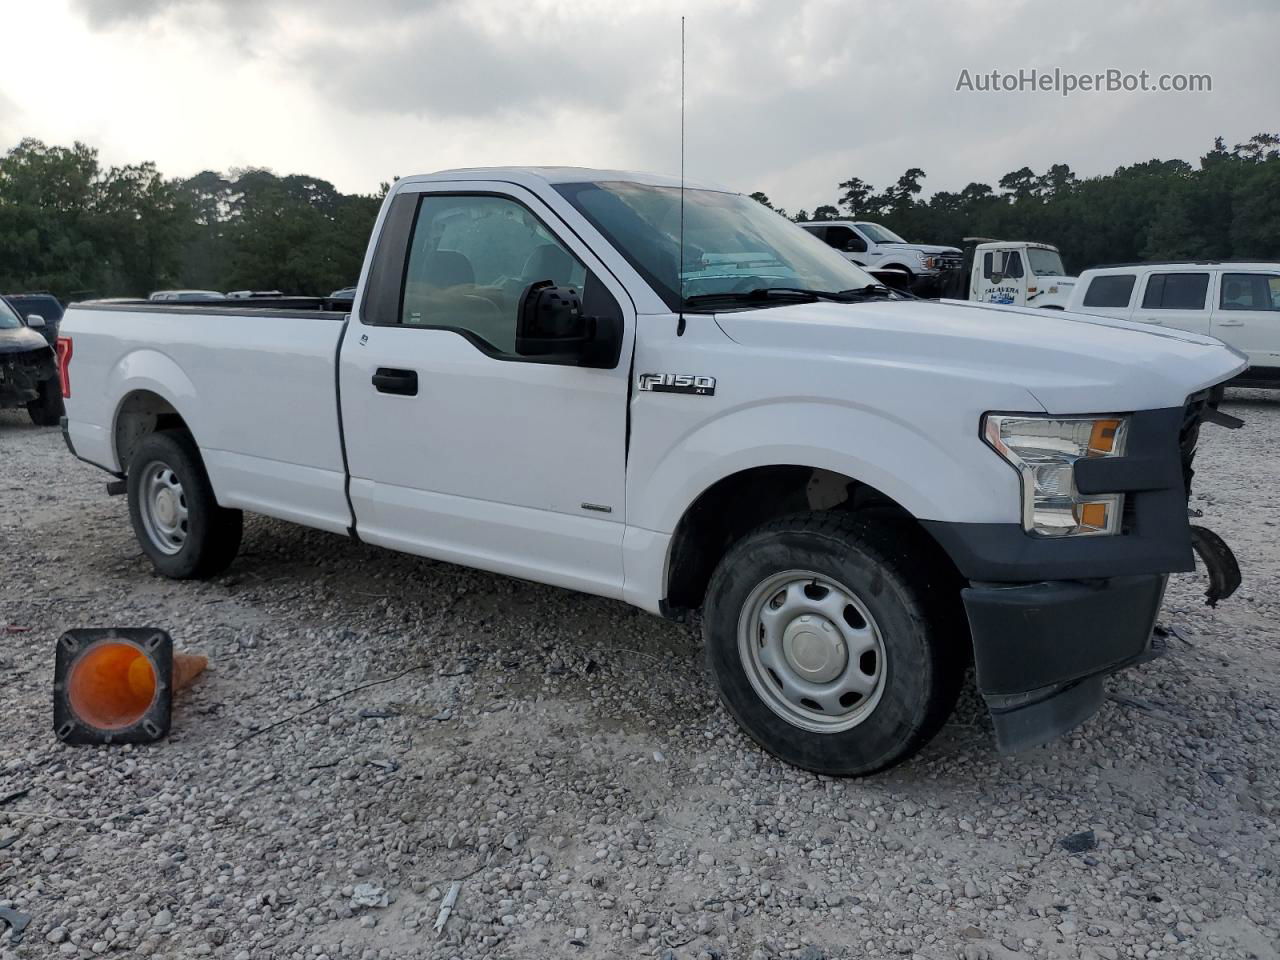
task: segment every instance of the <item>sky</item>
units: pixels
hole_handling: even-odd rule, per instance
[[[97,148],[106,165],[153,160],[168,176],[252,166],[325,178],[347,192],[371,192],[391,177],[461,166],[504,164],[575,165],[680,172],[680,17],[686,16],[686,176],[765,194],[792,211],[835,201],[839,182],[855,176],[883,188],[910,166],[925,170],[925,194],[998,179],[1013,169],[1065,162],[1082,177],[1155,157],[1195,160],[1222,134],[1229,146],[1261,131],[1280,132],[1280,1],[1118,0],[870,3],[859,0],[596,0],[0,0],[4,37],[0,74],[0,147],[30,136],[61,145],[78,140]],[[1211,92],[985,92],[955,89],[963,76],[1055,70],[1071,73],[1209,74]]]

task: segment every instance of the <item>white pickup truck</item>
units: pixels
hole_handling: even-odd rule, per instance
[[[246,509],[400,550],[623,600],[667,617],[701,608],[707,656],[724,705],[759,744],[790,763],[829,775],[861,775],[900,762],[933,736],[950,712],[970,660],[1003,749],[1041,743],[1087,718],[1101,702],[1104,675],[1148,657],[1167,574],[1195,567],[1186,498],[1199,426],[1216,413],[1217,386],[1245,367],[1240,355],[1211,338],[1073,314],[920,301],[887,290],[829,246],[742,194],[642,174],[563,168],[464,169],[398,180],[384,202],[349,314],[293,301],[206,305],[114,303],[73,305],[60,331],[66,441],[74,454],[124,479],[136,537],[159,571],[174,578],[209,576],[233,562]]]
[[[934,293],[948,272],[961,269],[964,253],[957,247],[911,243],[881,224],[868,221],[832,220],[800,222],[800,226],[840,253],[851,262],[861,267],[903,271],[910,287],[920,293]]]

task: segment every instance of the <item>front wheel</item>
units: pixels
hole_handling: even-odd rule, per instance
[[[138,445],[128,466],[127,485],[130,518],[138,541],[159,573],[175,579],[204,578],[222,571],[233,561],[241,543],[243,516],[241,511],[219,507],[197,448],[189,434],[179,431],[163,431],[147,435]]]
[[[769,752],[788,763],[821,774],[850,777],[868,774],[904,761],[934,735],[954,707],[963,669],[954,641],[945,636],[928,600],[928,562],[908,555],[911,538],[891,537],[884,529],[844,514],[801,514],[768,523],[740,541],[722,558],[709,586],[704,621],[708,662],[724,704],[745,731]]]

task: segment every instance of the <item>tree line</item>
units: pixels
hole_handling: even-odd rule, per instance
[[[48,291],[65,300],[118,296],[144,296],[153,290],[171,288],[279,290],[288,294],[323,295],[356,282],[370,232],[387,185],[374,195],[343,194],[327,181],[306,175],[279,176],[266,169],[236,169],[227,174],[207,170],[189,178],[165,178],[152,163],[103,167],[96,150],[80,143],[65,148],[26,138],[0,158],[0,292]]]
[[[103,167],[96,150],[81,143],[66,148],[27,138],[0,157],[0,292],[47,290],[64,299],[143,295],[160,288],[277,289],[288,294],[322,295],[355,282],[386,183],[374,194],[345,194],[323,179],[298,174],[283,176],[258,168],[202,172],[188,178],[165,178],[151,162]],[[1111,174],[1080,179],[1066,164],[1055,164],[1039,174],[1025,167],[1002,176],[995,186],[973,182],[958,192],[940,191],[923,200],[924,169],[911,166],[892,184],[880,190],[856,176],[840,183],[832,203],[796,213],[795,220],[829,220],[845,216],[878,221],[912,241],[959,245],[967,235],[1054,243],[1071,271],[1110,261],[1247,258],[1280,261],[1280,135],[1263,133],[1228,149],[1220,137],[1196,165],[1180,160],[1152,160],[1118,168]],[[756,192],[752,197],[773,208],[768,196]]]
[[[1054,164],[1040,175],[1026,166],[1002,176],[995,186],[972,182],[959,192],[940,191],[922,200],[924,169],[911,167],[881,191],[856,176],[839,184],[834,202],[794,215],[796,221],[850,218],[878,221],[910,241],[961,246],[965,236],[1043,242],[1058,246],[1068,269],[1074,272],[1103,263],[1195,259],[1235,259],[1280,260],[1280,134],[1261,133],[1228,149],[1220,136],[1195,165],[1182,160],[1152,160],[1118,168],[1111,174],[1080,179],[1066,164]],[[762,192],[751,196],[785,216]]]

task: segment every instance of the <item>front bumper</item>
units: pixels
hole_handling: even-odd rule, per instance
[[[51,351],[42,348],[38,351],[0,354],[0,407],[23,405],[38,398],[41,383],[57,375]]]
[[[986,701],[994,722],[997,744],[1002,751],[1011,752],[1042,744],[1070,730],[1097,711],[1103,699],[1103,677],[1155,655],[1152,637],[1167,578],[1161,573],[1087,581],[1053,581],[1018,585],[976,584],[961,591],[973,640],[978,689]]]

